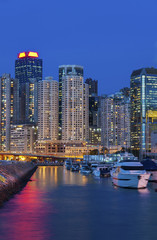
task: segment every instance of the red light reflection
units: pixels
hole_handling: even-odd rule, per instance
[[[50,237],[50,233],[48,232],[47,221],[47,216],[49,212],[50,214],[50,210],[47,203],[43,201],[43,192],[38,189],[35,185],[36,185],[36,183],[32,181],[27,184],[27,185],[20,194],[16,195],[13,199],[8,202],[10,207],[11,208],[7,214],[7,221],[4,214],[0,214],[0,218],[4,218],[5,224],[3,228],[5,232],[5,236],[7,233],[7,239],[16,240],[29,240],[33,239],[35,240],[39,240],[52,239],[48,237]],[[53,235],[53,229],[51,229],[51,238]],[[51,207],[51,214],[52,212],[52,205]],[[11,203],[10,201],[12,201],[12,205]],[[9,219],[8,217],[9,214]],[[3,220],[2,223],[3,225]]]

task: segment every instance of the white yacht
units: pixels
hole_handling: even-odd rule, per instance
[[[147,186],[148,181],[150,177],[150,173],[147,173],[144,169],[143,165],[138,161],[132,160],[124,160],[119,162],[112,168],[111,173],[112,180],[114,185],[121,187],[130,188],[146,188]]]

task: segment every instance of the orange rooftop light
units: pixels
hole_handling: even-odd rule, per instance
[[[28,57],[38,57],[38,53],[36,52],[28,52]]]
[[[18,54],[18,58],[23,58],[27,57],[38,58],[39,56],[37,52],[23,52]]]
[[[18,58],[22,58],[26,57],[26,53],[24,52],[18,54]]]

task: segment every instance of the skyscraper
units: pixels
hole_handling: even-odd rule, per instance
[[[145,152],[150,152],[151,150],[151,136],[153,136],[152,132],[157,130],[157,69],[153,68],[141,68],[143,69],[139,69],[132,72],[131,77],[130,86],[131,90],[130,94],[131,98],[131,149],[134,150],[140,151],[140,157],[147,153]]]
[[[3,74],[3,75],[0,79],[0,150],[3,151],[9,151],[10,149],[10,124],[12,123],[13,119],[13,89],[14,81],[11,77],[10,74]]]
[[[25,83],[27,82],[33,78],[35,78],[37,81],[42,80],[42,59],[37,58],[39,57],[39,56],[37,52],[23,52],[18,54],[18,59],[16,59],[15,64],[15,78],[19,79],[20,85],[21,83]]]
[[[74,75],[83,77],[83,68],[82,66],[74,65],[62,65],[60,66],[59,67],[59,139],[63,138],[62,137],[62,94],[63,96],[62,89],[62,85],[63,79],[61,79],[65,76],[70,76],[71,74]]]
[[[37,117],[32,115],[34,111],[34,114],[38,114],[33,110],[36,108],[36,100],[35,98],[37,93],[34,91],[38,91],[37,90],[35,86],[35,81],[37,82],[42,79],[42,59],[38,59],[38,53],[36,52],[23,52],[18,54],[18,58],[15,62],[15,69],[16,89],[15,93],[16,97],[16,108],[17,110],[15,116],[15,120],[19,123],[28,123],[32,122],[33,123],[37,123]],[[32,89],[33,85],[32,84],[32,80],[34,83],[34,89]],[[32,97],[33,95],[34,102],[32,101]],[[27,92],[29,88],[30,92]],[[32,116],[27,116],[30,114]]]
[[[83,127],[84,131],[83,138],[84,141],[88,141],[89,139],[89,88],[88,84],[85,83],[83,86],[84,91],[83,92],[83,107],[84,105],[83,110],[83,122],[84,126]]]
[[[97,126],[97,120],[98,104],[99,99],[98,96],[98,81],[96,80],[92,80],[91,78],[87,78],[89,79],[86,79],[85,83],[88,84],[89,88],[89,126]]]
[[[90,78],[89,78],[85,81],[87,85],[88,83],[89,89],[89,142],[92,144],[97,144],[95,145],[101,144],[101,130],[99,122],[99,113],[100,101],[100,97],[98,97],[98,82],[97,80],[93,80]]]
[[[25,113],[25,117],[26,123],[33,123],[37,124],[38,120],[38,83],[36,79],[30,79],[29,82],[24,83],[26,84],[25,88],[26,92],[25,94],[26,98],[26,104]]]
[[[60,72],[62,75],[61,80],[61,84],[62,88],[60,93],[61,93],[60,97],[61,101],[61,110],[60,114],[61,118],[61,126],[60,124],[62,131],[62,140],[67,141],[83,141],[87,139],[88,137],[88,126],[86,126],[86,125],[88,121],[88,86],[83,84],[83,67],[74,65],[68,65],[66,66],[60,66],[59,68]]]
[[[52,79],[52,77],[48,77],[44,80],[38,82],[38,131],[38,140],[49,140],[53,141],[58,139],[58,110],[59,112],[58,103],[58,82]]]
[[[130,100],[123,95],[123,93],[118,93],[111,95],[103,97],[102,96],[101,103],[101,117],[102,115],[101,124],[102,124],[101,129],[101,135],[102,145],[108,149],[109,150],[113,149],[117,150],[123,147],[129,148],[130,146]]]

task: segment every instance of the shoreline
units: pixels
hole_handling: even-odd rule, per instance
[[[28,162],[14,162],[16,163],[12,163],[5,165],[0,165],[0,207],[2,206],[4,202],[9,200],[12,196],[20,191],[25,185],[29,180],[38,167],[32,163]]]

